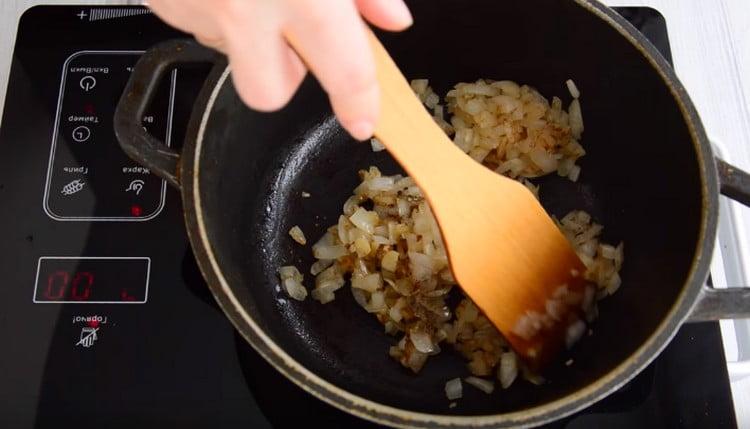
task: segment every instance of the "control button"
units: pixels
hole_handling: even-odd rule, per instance
[[[77,142],[84,142],[88,140],[91,134],[90,129],[86,126],[78,126],[73,130],[72,135],[73,140]]]
[[[88,327],[83,327],[79,335],[78,340],[75,344],[75,346],[81,346],[85,348],[89,348],[93,346],[98,338],[97,332],[101,329],[98,327],[86,326]]]
[[[139,217],[143,216],[143,209],[140,205],[136,204],[132,204],[130,208],[130,212],[133,217]]]
[[[61,193],[64,195],[69,196],[75,194],[79,192],[84,189],[85,183],[80,179],[76,179],[63,186]]]
[[[80,80],[79,84],[82,89],[87,92],[95,88],[97,82],[95,78],[94,77],[90,75],[86,75]]]
[[[128,192],[133,192],[137,195],[139,195],[142,190],[145,183],[143,180],[137,179],[132,181],[131,181],[125,191]]]

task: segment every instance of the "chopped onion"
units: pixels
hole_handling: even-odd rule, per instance
[[[385,150],[386,148],[379,140],[375,138],[371,138],[370,141],[371,147],[373,152],[379,152]]]
[[[294,299],[300,301],[304,300],[307,296],[308,293],[302,284],[303,276],[295,266],[283,266],[277,269],[283,286],[288,295]]]
[[[603,258],[607,259],[614,260],[616,255],[616,251],[615,247],[610,245],[604,244],[600,244],[599,247],[599,253]]]
[[[285,289],[289,296],[294,299],[299,301],[303,301],[307,297],[308,293],[302,284],[302,283],[295,279],[294,278],[284,279],[283,284]]]
[[[347,250],[344,246],[340,245],[336,245],[328,246],[320,245],[322,246],[313,246],[313,255],[318,259],[324,259],[331,260],[339,258],[347,254]]]
[[[569,106],[568,111],[570,122],[571,132],[574,138],[580,138],[580,137],[584,130],[584,125],[583,121],[581,108],[580,103],[578,99],[574,99]]]
[[[350,227],[351,229],[351,224],[345,216],[341,215],[338,220],[337,227],[337,232],[339,240],[344,244],[349,244],[348,236],[347,232]]]
[[[462,391],[462,384],[460,378],[454,378],[445,383],[445,388],[446,396],[449,400],[453,400],[461,398],[463,396]]]
[[[324,304],[335,299],[334,292],[342,287],[345,282],[343,277],[336,266],[336,264],[326,269],[316,276],[316,286],[311,293],[313,298]]]
[[[473,386],[487,394],[491,394],[494,390],[494,382],[478,377],[471,376],[464,379],[465,382]]]
[[[572,79],[568,79],[566,82],[566,85],[571,95],[574,99],[578,99],[580,96],[580,92]]]
[[[543,172],[548,173],[556,170],[558,165],[557,160],[550,154],[545,150],[539,147],[535,147],[530,151],[529,156],[530,158]]]
[[[581,169],[578,165],[573,165],[570,171],[567,176],[571,181],[576,182],[577,182],[580,175]]]
[[[366,237],[360,235],[354,242],[354,246],[356,250],[358,257],[362,258],[366,256],[370,253],[372,249],[370,243]]]
[[[426,332],[415,329],[411,329],[409,333],[409,337],[411,341],[414,345],[417,350],[423,353],[431,353],[435,350],[435,346],[430,335]]]
[[[401,311],[407,303],[404,297],[398,299],[394,305],[390,308],[389,313],[389,317],[396,322],[400,322],[403,318],[403,315]]]
[[[586,326],[584,322],[580,320],[577,320],[569,326],[566,331],[566,335],[565,340],[566,348],[569,349],[577,342],[578,342],[583,335],[586,329]]]
[[[375,291],[370,295],[370,300],[365,308],[368,312],[373,313],[380,312],[386,310],[386,306],[383,292],[379,291]]]
[[[307,241],[303,232],[300,227],[295,225],[289,230],[289,234],[293,239],[293,240],[302,245],[305,245]]]
[[[321,272],[330,266],[333,262],[333,260],[329,259],[320,259],[313,263],[311,267],[310,272],[312,275],[316,276]]]
[[[428,279],[432,275],[433,269],[433,263],[432,258],[421,253],[409,251],[408,255],[410,262],[410,267],[413,278],[417,281],[423,281]]]
[[[516,354],[512,352],[506,352],[501,355],[500,360],[497,377],[499,380],[503,389],[507,389],[513,382],[516,378],[518,373],[518,366]]]
[[[354,275],[351,280],[353,288],[357,289],[361,289],[370,292],[374,292],[382,287],[382,278],[380,273],[374,273],[364,276]]]
[[[606,290],[609,295],[613,294],[618,290],[621,285],[621,279],[618,273],[616,271],[610,278],[608,282],[606,284]]]
[[[381,260],[381,264],[382,268],[389,271],[394,272],[396,271],[399,258],[399,252],[391,250],[386,252],[383,256]]]
[[[373,166],[359,171],[361,182],[344,204],[342,216],[312,248],[318,260],[310,270],[315,276],[315,287],[311,292],[314,299],[324,303],[335,300],[335,292],[345,284],[344,276],[351,276],[350,290],[357,304],[376,316],[387,334],[402,336],[398,345],[390,348],[389,354],[404,366],[418,373],[430,356],[440,352],[442,340],[450,343],[466,360],[473,376],[480,377],[495,373],[505,389],[523,372],[525,378],[541,383],[543,379],[523,368],[507,341],[467,297],[451,312],[448,293],[456,283],[451,271],[441,234],[428,203],[412,178],[399,175],[387,176]],[[553,172],[572,181],[579,180],[581,169],[575,162],[586,152],[579,142],[583,128],[578,89],[572,81],[565,82],[575,99],[565,111],[560,98],[546,99],[533,88],[508,81],[496,82],[482,80],[458,84],[448,94],[443,105],[426,80],[411,83],[421,101],[431,108],[434,120],[464,152],[485,165],[520,182],[538,197],[539,188],[526,179]],[[616,248],[599,242],[602,226],[592,222],[588,213],[577,211],[568,214],[558,224],[587,268],[575,276],[597,285],[574,295],[563,285],[546,304],[543,313],[528,312],[517,322],[516,335],[531,337],[561,321],[566,321],[570,308],[583,304],[586,320],[593,320],[597,313],[596,301],[617,289],[621,282],[618,272],[623,261],[622,244]],[[489,389],[495,384],[480,378],[469,378],[482,388]],[[374,151],[383,149],[374,138],[371,142]]]
[[[379,217],[377,213],[373,211],[369,211],[361,207],[360,207],[348,218],[356,227],[365,232],[369,234],[373,234],[375,226],[379,223]]]

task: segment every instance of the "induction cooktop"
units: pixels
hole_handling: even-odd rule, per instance
[[[183,36],[140,7],[38,6],[27,11],[20,20],[0,132],[0,279],[0,427],[230,427],[281,428],[323,424],[327,427],[375,427],[312,398],[271,368],[235,331],[216,306],[194,262],[184,229],[179,194],[148,170],[128,159],[118,147],[112,128],[113,110],[136,60],[146,48],[162,40]],[[718,323],[686,324],[662,355],[629,384],[596,405],[549,426],[571,428],[736,427]],[[163,83],[153,104],[142,120],[144,127],[176,148],[181,144],[190,110],[207,69],[174,70]],[[655,9],[623,8],[617,10],[647,36],[667,59],[671,61],[665,20]]]

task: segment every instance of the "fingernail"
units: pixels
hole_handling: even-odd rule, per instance
[[[363,141],[373,136],[374,130],[374,124],[369,121],[364,120],[362,121],[358,121],[349,126],[348,129],[350,133],[354,138],[358,140]]]
[[[413,23],[413,18],[410,11],[405,3],[401,0],[396,0],[392,10],[395,19],[405,28],[411,26]]]

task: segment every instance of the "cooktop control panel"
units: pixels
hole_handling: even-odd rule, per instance
[[[62,67],[59,96],[50,153],[44,197],[44,210],[50,218],[61,221],[145,221],[157,216],[164,206],[166,183],[147,169],[130,160],[119,148],[113,129],[114,110],[133,67],[143,51],[92,51],[77,51],[67,58]],[[143,116],[143,125],[148,131],[168,145],[170,145],[176,77],[175,69],[169,85],[162,85],[149,111]]]

